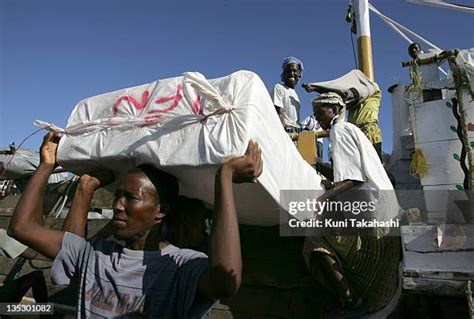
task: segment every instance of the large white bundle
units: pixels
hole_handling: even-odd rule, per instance
[[[372,95],[379,90],[378,85],[369,79],[364,73],[359,70],[355,69],[336,79],[322,82],[308,83],[318,89],[320,93],[331,91],[335,92],[342,95],[344,91],[351,89],[351,88],[356,89],[360,96],[360,101],[365,101],[368,97]]]
[[[32,150],[26,149],[20,149],[12,151],[8,148],[0,150],[0,180],[7,179],[16,179],[25,177],[33,175],[37,168],[39,164],[39,153]]]
[[[279,223],[279,206],[280,190],[291,189],[321,189],[320,178],[311,167],[304,161],[283,129],[264,84],[256,74],[246,71],[239,71],[228,76],[207,81],[200,73],[186,73],[182,76],[158,81],[85,99],[75,107],[69,120],[65,135],[61,140],[58,152],[59,163],[65,168],[79,174],[99,168],[106,168],[121,172],[145,163],[152,164],[176,176],[180,183],[180,193],[186,196],[198,198],[209,204],[213,204],[215,171],[221,162],[229,157],[243,154],[250,139],[257,140],[263,152],[264,170],[257,184],[235,185],[236,201],[240,223],[256,225],[274,225]]]

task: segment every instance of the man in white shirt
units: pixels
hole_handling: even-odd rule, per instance
[[[284,84],[278,83],[276,84],[272,92],[272,98],[277,112],[283,126],[287,132],[299,132],[301,128],[299,123],[300,105],[299,97],[294,89],[298,83],[300,79],[304,69],[302,62],[298,59],[294,57],[288,57],[283,60],[281,79]]]
[[[340,310],[352,317],[364,317],[370,314],[382,317],[391,312],[397,303],[400,293],[399,264],[401,259],[400,238],[395,236],[398,230],[396,226],[385,226],[390,224],[379,223],[384,226],[374,226],[367,228],[357,226],[344,234],[338,229],[332,229],[331,235],[307,237],[303,253],[312,275],[316,281],[331,292],[340,303]],[[400,215],[400,210],[396,196],[391,183],[371,143],[360,129],[353,124],[343,121],[341,114],[345,104],[337,93],[323,93],[312,101],[315,116],[323,129],[330,130],[330,138],[333,154],[333,171],[326,169],[320,171],[327,177],[334,180],[334,187],[318,197],[318,201],[322,202],[335,200],[340,203],[342,198],[352,197],[352,203],[366,202],[371,209],[336,212],[341,220],[378,221],[373,223],[396,221]],[[322,212],[322,217],[335,218],[334,212]]]

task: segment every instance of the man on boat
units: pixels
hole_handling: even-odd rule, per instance
[[[395,236],[398,228],[379,227],[367,229],[356,228],[347,229],[328,229],[324,236],[306,238],[303,254],[314,279],[333,294],[340,302],[345,313],[360,316],[373,313],[386,314],[393,309],[397,302],[400,292],[399,269],[401,247],[400,238]],[[398,220],[400,209],[390,181],[371,143],[358,127],[341,119],[341,110],[346,105],[338,94],[330,92],[319,95],[312,102],[315,116],[323,128],[330,131],[330,139],[333,155],[333,171],[320,171],[335,182],[334,187],[320,196],[317,200],[321,202],[351,197],[355,200],[372,202],[375,208],[360,213],[350,212],[336,212],[341,220],[349,220],[358,218],[362,221],[387,221]],[[321,212],[320,216],[334,218],[327,212]]]
[[[172,205],[178,191],[178,184],[173,176],[147,166],[135,168],[120,179],[113,206],[114,214],[113,224],[115,238],[125,241],[125,247],[115,241],[95,240],[89,241],[71,233],[47,229],[43,226],[41,204],[48,178],[56,164],[56,154],[59,138],[58,133],[51,133],[45,136],[41,149],[41,159],[39,167],[30,180],[16,208],[9,227],[10,235],[48,257],[55,259],[52,268],[52,278],[56,283],[77,285],[78,294],[77,317],[93,317],[97,316],[114,317],[127,315],[160,318],[199,318],[207,313],[216,298],[232,296],[240,287],[242,266],[240,246],[239,230],[233,195],[233,183],[255,182],[262,170],[261,152],[256,142],[250,142],[245,155],[231,159],[222,164],[216,175],[214,221],[211,232],[209,260],[204,254],[191,250],[178,248],[163,240],[163,219],[172,212]],[[76,206],[71,208],[87,212],[94,192],[102,185],[99,179],[84,177],[78,187],[80,196],[75,199]]]
[[[295,89],[301,77],[304,70],[302,62],[297,57],[288,57],[283,60],[281,78],[282,83],[277,83],[274,87],[271,95],[277,112],[283,126],[288,133],[298,133],[301,129],[300,122],[300,101]]]
[[[378,117],[382,98],[382,94],[378,84],[370,80],[366,77],[358,70],[347,73],[360,72],[364,80],[366,87],[371,87],[372,92],[364,97],[356,88],[352,87],[350,83],[345,83],[341,81],[348,88],[342,90],[339,92],[346,106],[347,112],[348,114],[347,121],[358,127],[366,136],[376,150],[378,157],[382,160],[382,135],[381,130],[378,124]],[[303,88],[308,92],[326,93],[332,91],[327,87],[314,84],[303,84]]]
[[[421,51],[421,47],[418,43],[414,42],[415,43],[411,43],[408,48],[408,53],[413,60],[415,60],[418,58],[419,54],[423,53],[422,49]]]

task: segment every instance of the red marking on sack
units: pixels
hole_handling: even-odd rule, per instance
[[[178,84],[177,88],[177,92],[175,96],[166,97],[155,100],[155,103],[158,104],[167,103],[165,102],[174,101],[167,108],[159,110],[155,110],[148,112],[150,113],[154,112],[165,113],[169,112],[176,108],[179,103],[183,97],[181,93],[183,88],[181,84]]]
[[[172,101],[172,103],[167,107],[163,109],[156,110],[152,110],[146,113],[143,120],[144,125],[149,125],[158,124],[165,113],[169,112],[176,108],[183,97],[182,92],[183,86],[180,84],[178,84],[176,94],[172,96],[160,98],[154,101],[157,104],[161,104]],[[137,102],[133,96],[122,96],[115,102],[113,112],[114,117],[118,112],[118,108],[122,101],[126,101],[135,107],[135,109],[140,110],[146,107],[148,103],[150,96],[150,92],[146,91],[142,94],[142,98],[140,102]],[[113,121],[110,122],[113,123]]]
[[[468,131],[474,131],[474,123],[470,122],[468,124]]]
[[[122,101],[126,101],[127,102],[135,107],[135,109],[140,110],[144,108],[148,103],[150,95],[148,91],[149,90],[145,90],[142,95],[141,101],[139,103],[133,96],[129,95],[120,97],[114,104],[113,115],[114,117],[118,113],[118,109]]]
[[[198,95],[196,99],[193,103],[193,112],[197,115],[201,114],[202,110],[201,111],[200,104],[201,96]]]

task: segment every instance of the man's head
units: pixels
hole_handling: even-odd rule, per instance
[[[162,222],[164,217],[170,213],[170,207],[177,197],[178,191],[178,184],[176,178],[162,171],[156,169],[150,166],[140,166],[129,171],[124,177],[120,179],[119,185],[116,191],[113,204],[114,217],[113,222],[114,228],[114,234],[117,239],[125,240],[131,242],[141,239],[151,230],[153,226]]]
[[[330,92],[321,94],[312,100],[313,113],[323,129],[327,130],[331,127],[331,123],[335,116],[339,114],[341,110],[345,105],[341,97],[336,93]]]
[[[288,57],[283,60],[282,67],[281,81],[287,86],[291,88],[295,88],[299,81],[302,75],[304,68],[302,62],[298,59],[294,57]]]
[[[421,49],[420,45],[417,43],[411,43],[408,48],[408,53],[412,59],[416,59],[421,52],[422,52]]]

